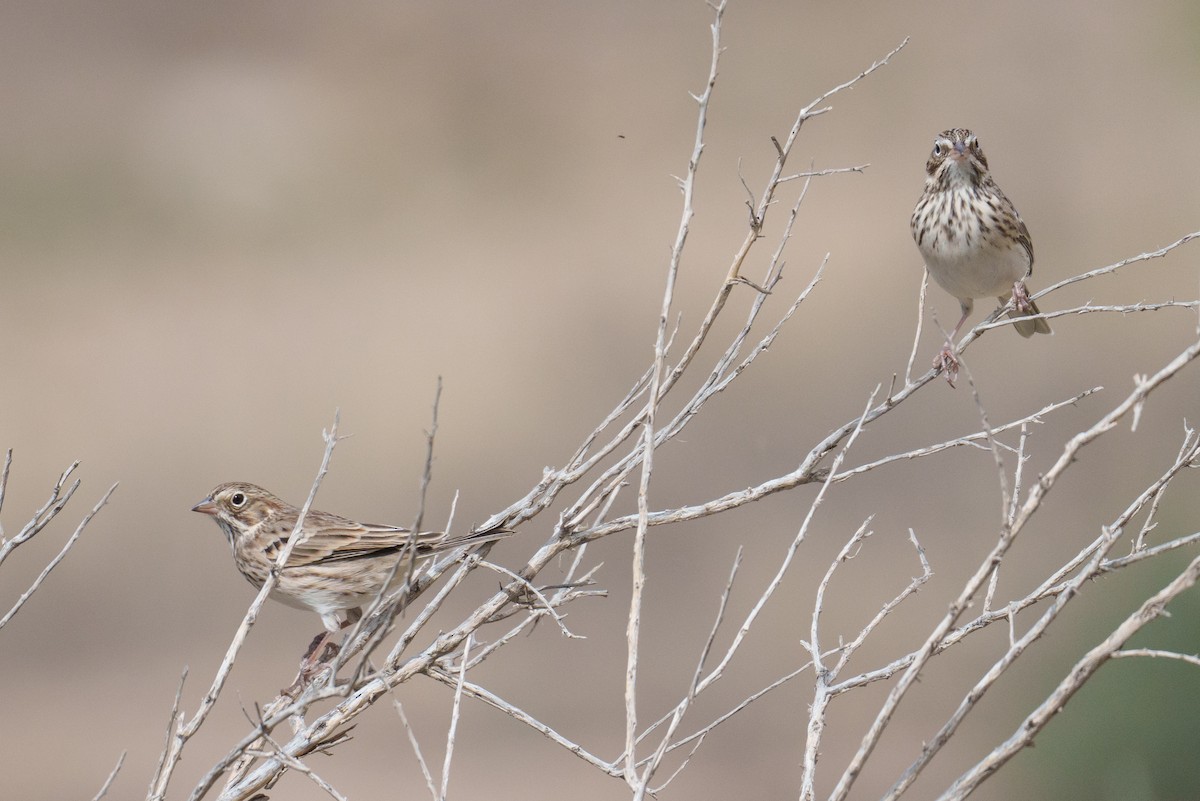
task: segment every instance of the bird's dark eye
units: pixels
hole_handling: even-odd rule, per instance
[[[939,143],[935,143],[932,153],[933,156],[938,157],[943,154],[943,146]]]
[[[241,492],[235,492],[230,498],[231,506],[235,509],[239,509],[244,506],[247,500],[246,495]]]

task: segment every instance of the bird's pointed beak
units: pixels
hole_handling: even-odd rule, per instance
[[[191,511],[214,516],[217,514],[218,508],[214,501],[209,497],[206,498],[192,507]]]

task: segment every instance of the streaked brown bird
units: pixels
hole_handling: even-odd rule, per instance
[[[974,133],[959,127],[937,135],[926,168],[925,189],[914,210],[910,222],[912,233],[930,275],[940,286],[960,301],[962,315],[933,364],[944,370],[952,387],[959,363],[952,342],[972,311],[974,298],[993,296],[1006,305],[1012,297],[1014,308],[1008,312],[1018,333],[1024,337],[1053,333],[1045,318],[1022,319],[1041,312],[1029,297],[1024,283],[1032,274],[1034,258],[1029,231],[1017,211],[990,174],[987,160]]]
[[[409,575],[409,559],[423,560],[441,552],[498,540],[512,533],[505,529],[453,537],[440,532],[416,533],[398,526],[359,523],[337,515],[311,509],[305,517],[301,536],[280,573],[270,597],[293,607],[311,609],[319,614],[328,633],[334,633],[361,617],[361,607],[371,602],[392,578],[389,587],[400,585]],[[260,589],[295,527],[300,510],[255,484],[238,482],[221,484],[191,510],[211,516],[228,539],[237,569],[253,585]]]

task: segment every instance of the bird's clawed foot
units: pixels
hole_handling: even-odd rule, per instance
[[[333,640],[333,633],[325,631],[315,637],[306,650],[300,663],[299,671],[294,682],[288,687],[281,690],[281,694],[294,698],[334,659],[341,649]]]
[[[1023,282],[1019,281],[1014,283],[1013,292],[1013,297],[1015,309],[1022,314],[1027,314],[1036,313],[1034,307],[1027,290]]]
[[[944,347],[935,357],[933,361],[933,366],[936,371],[944,371],[946,379],[951,388],[955,388],[955,382],[957,379],[960,363],[951,345],[948,343]]]

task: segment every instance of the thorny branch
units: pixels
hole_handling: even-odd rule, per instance
[[[862,170],[864,166],[784,174],[805,122],[828,112],[827,100],[880,69],[905,46],[907,40],[863,72],[804,106],[784,140],[772,138],[777,159],[759,194],[751,193],[749,228],[734,253],[709,309],[677,356],[672,356],[679,318],[675,296],[695,207],[706,124],[721,53],[723,2],[713,7],[711,62],[704,90],[693,97],[699,109],[688,167],[680,181],[683,202],[655,331],[651,363],[561,468],[547,468],[531,491],[479,527],[518,528],[562,502],[550,535],[519,570],[491,566],[504,583],[458,624],[433,633],[429,625],[454,589],[483,562],[487,549],[447,555],[370,610],[344,648],[364,652],[352,677],[338,679],[336,668],[296,699],[282,697],[264,707],[254,727],[206,772],[190,795],[199,800],[226,775],[222,799],[250,799],[316,751],[332,753],[362,713],[413,677],[427,676],[452,690],[455,711],[465,698],[480,701],[549,739],[590,767],[626,783],[634,800],[656,792],[676,778],[712,731],[770,692],[806,674],[813,679],[799,796],[814,799],[819,781],[817,757],[834,698],[877,681],[893,681],[893,687],[830,795],[846,799],[898,707],[929,662],[995,622],[1013,630],[1007,650],[976,683],[886,797],[900,796],[940,750],[991,685],[1054,622],[1085,581],[1200,541],[1200,532],[1153,545],[1145,542],[1158,501],[1182,468],[1197,465],[1196,436],[1189,430],[1177,461],[1092,543],[1023,597],[996,603],[998,570],[1012,545],[1083,448],[1115,426],[1200,354],[1200,341],[1138,386],[1110,411],[1067,443],[1053,467],[1024,490],[1030,432],[1067,407],[1095,401],[1096,386],[992,426],[980,403],[981,430],[843,468],[862,432],[932,383],[934,370],[913,379],[911,358],[902,386],[874,392],[861,411],[804,450],[795,469],[757,484],[678,508],[655,508],[651,495],[655,453],[676,438],[713,398],[757,362],[822,279],[829,257],[772,326],[761,332],[760,316],[769,301],[780,297],[784,250],[812,179]],[[754,691],[721,714],[692,725],[696,699],[729,672],[764,609],[770,604],[833,489],[875,470],[885,470],[961,447],[990,449],[999,472],[1004,511],[995,543],[919,648],[880,666],[845,675],[853,657],[886,618],[932,578],[932,568],[915,532],[908,532],[920,574],[897,585],[853,637],[830,648],[821,627],[827,588],[867,542],[869,520],[853,533],[816,588],[806,647],[808,661]],[[642,724],[637,672],[644,658],[639,627],[645,604],[647,538],[651,527],[711,517],[807,484],[817,485],[815,496],[773,574],[721,652],[715,644],[725,628],[742,551],[719,598],[712,628],[673,708],[648,725]],[[634,531],[631,559],[633,581],[627,619],[622,752],[608,760],[579,745],[575,734],[549,725],[516,703],[468,679],[469,671],[548,617],[565,637],[577,636],[564,622],[564,606],[604,590],[588,590],[596,566],[577,579],[589,542],[623,531]],[[944,798],[961,797],[1028,743],[1078,687],[1168,600],[1196,580],[1190,567],[1085,659],[1015,735],[962,777]],[[178,695],[150,798],[163,798],[186,741],[205,723],[269,587],[268,583],[253,604],[198,712],[185,724]],[[696,360],[736,291],[749,293],[745,318],[691,397],[674,398],[682,376],[697,373]],[[799,191],[758,282],[743,277],[782,187],[795,181]],[[443,578],[437,592],[415,613],[378,666],[368,657],[387,634],[403,601]],[[1080,307],[1045,314],[1056,317],[1102,311],[1129,313],[1171,308],[1196,309],[1200,302],[1170,300],[1125,305]],[[1059,283],[1036,296],[1172,252],[1200,234],[1190,234],[1169,246]],[[1127,557],[1109,556],[1133,516],[1149,509],[1147,521]],[[564,585],[537,586],[538,575],[566,552],[575,552]],[[438,787],[406,721],[405,725],[432,796],[445,796],[449,773],[449,752]],[[611,511],[637,471],[636,511],[619,515]],[[1022,612],[1045,600],[1050,607],[1018,638],[1014,622]],[[990,328],[1006,324],[999,309],[962,338],[960,352]],[[305,511],[310,506],[336,441],[336,421]],[[515,618],[509,630],[486,643],[482,627]],[[661,783],[653,783],[680,749],[690,749]],[[981,613],[964,622],[964,614],[985,593]],[[287,720],[293,725],[290,739],[277,738],[274,731]],[[422,494],[431,470],[436,410]],[[1011,478],[1004,463],[1008,453],[1017,456]],[[564,492],[578,485],[578,495],[564,502]],[[333,704],[309,719],[317,703]],[[1010,434],[1020,437],[1015,447],[1001,440]],[[1165,657],[1168,652],[1124,652]]]
[[[0,565],[21,546],[28,543],[45,530],[65,508],[81,484],[79,479],[66,484],[81,462],[75,461],[62,472],[51,490],[49,497],[17,534],[7,538],[0,522]],[[108,502],[119,485],[115,482],[82,518],[56,555],[51,558],[3,616],[0,616],[0,629],[4,628],[24,607],[41,587],[51,573],[65,558],[78,542],[85,529]],[[0,511],[3,511],[13,460],[13,450],[7,449],[0,473]],[[105,796],[123,765],[126,752],[122,752],[115,766],[94,797],[94,801],[98,801]]]
[[[47,527],[68,503],[81,483],[76,479],[68,488],[65,483],[80,463],[76,461],[62,473],[49,498],[19,532],[10,539],[5,540],[0,527],[0,564],[18,547],[28,542]],[[108,502],[118,485],[114,483],[84,517],[56,555],[47,563],[30,585],[17,599],[7,613],[0,617],[0,630],[5,627],[39,589],[52,571],[60,564],[77,542],[88,524]],[[0,507],[2,507],[12,459],[11,449],[6,452],[5,463],[0,478]]]

